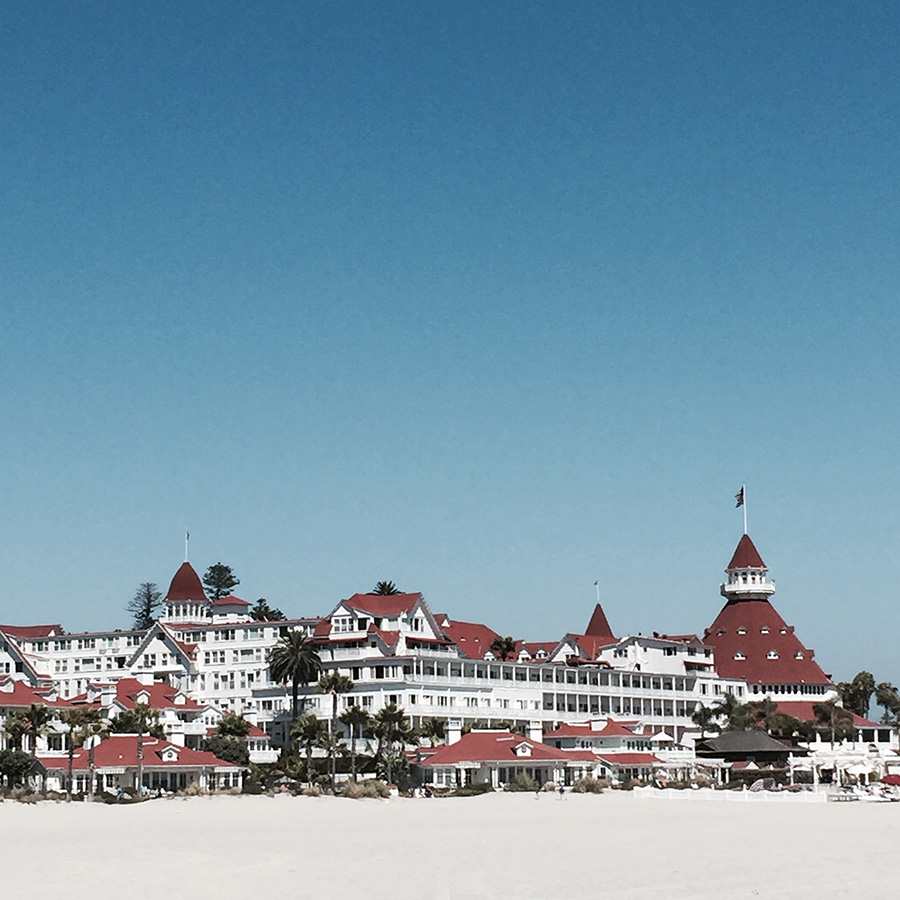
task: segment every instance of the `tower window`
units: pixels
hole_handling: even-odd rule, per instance
[[[779,657],[778,653],[774,650],[770,650],[767,655],[767,659],[778,659]]]

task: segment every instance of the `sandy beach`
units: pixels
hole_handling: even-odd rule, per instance
[[[138,900],[161,897],[232,898],[252,896],[337,898],[359,893],[367,898],[434,897],[443,900],[502,896],[537,897],[721,900],[725,898],[895,898],[898,892],[895,857],[900,831],[900,804],[824,804],[696,802],[690,799],[661,802],[642,800],[628,792],[599,795],[503,795],[437,800],[354,801],[331,798],[217,797],[161,800],[123,807],[82,804],[0,804],[2,882],[7,896],[128,897]]]

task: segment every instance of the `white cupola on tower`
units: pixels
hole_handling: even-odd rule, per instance
[[[743,600],[766,599],[775,592],[775,583],[768,578],[767,568],[750,537],[744,533],[726,570],[727,581],[720,586],[721,595],[730,600]]]

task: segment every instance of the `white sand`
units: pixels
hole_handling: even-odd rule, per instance
[[[900,897],[897,857],[900,852],[900,804],[837,804],[739,803],[643,800],[623,792],[597,796],[503,795],[437,800],[353,801],[333,798],[227,797],[157,800],[134,806],[0,803],[0,880],[5,898],[199,898],[309,897],[318,900],[359,896],[371,900],[406,898],[636,898],[705,900],[861,898],[875,900]]]

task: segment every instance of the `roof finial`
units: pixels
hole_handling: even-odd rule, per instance
[[[746,492],[746,486],[744,483],[735,496],[736,502],[736,508],[743,507],[743,514],[744,524],[743,533],[748,535],[747,515]]]
[[[184,562],[189,562],[189,546],[190,534],[186,529],[185,534],[185,555]]]

